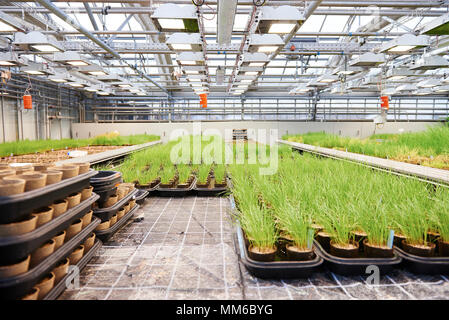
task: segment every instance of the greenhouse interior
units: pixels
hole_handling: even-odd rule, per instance
[[[276,306],[265,301],[283,300],[448,300],[449,288],[449,0],[308,1],[304,0],[73,0],[0,1],[0,300],[163,300],[186,303],[175,314],[208,317],[233,314],[270,315]],[[206,307],[206,300],[228,301],[219,308]],[[261,300],[237,307],[229,301]],[[185,300],[201,301],[205,307],[190,307]]]

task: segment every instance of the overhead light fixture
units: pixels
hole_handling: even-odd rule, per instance
[[[247,65],[250,67],[263,67],[265,64],[266,63],[258,62],[252,62]]]
[[[102,75],[97,77],[98,80],[104,82],[110,83],[117,82],[123,82],[124,80],[123,78],[116,74],[108,74],[106,75]]]
[[[402,85],[396,88],[397,93],[398,92],[415,91],[417,90],[417,86],[413,84],[405,84],[403,85]]]
[[[62,63],[66,65],[77,67],[90,65],[91,63],[84,57],[77,52],[73,51],[68,51],[64,52],[59,52],[55,53],[53,57],[53,61],[56,62]]]
[[[409,68],[412,70],[433,70],[441,68],[447,68],[449,67],[449,63],[444,57],[437,55],[433,55],[435,56],[426,56],[421,58]]]
[[[43,53],[49,53],[60,52],[64,51],[60,43],[54,40],[49,38],[40,32],[38,31],[32,31],[26,34],[21,32],[15,33],[15,39],[14,44],[26,50],[36,51]]]
[[[186,34],[188,33],[174,33],[168,37],[166,41],[167,46],[172,50],[177,51],[202,51],[202,46],[201,35],[198,33]]]
[[[3,52],[5,53],[0,53],[0,66],[10,67],[15,66],[22,66],[27,65],[27,61],[25,59],[18,57],[15,53],[11,52]]]
[[[205,58],[202,52],[182,52],[178,54],[176,59],[180,65],[185,66],[189,66],[204,65]]]
[[[265,6],[261,8],[258,28],[261,33],[287,34],[292,32],[295,28],[300,26],[304,23],[305,19],[304,15],[295,7],[286,5],[285,6],[273,7]]]
[[[93,85],[90,86],[85,88],[85,91],[92,92],[97,92],[101,89],[97,86]]]
[[[306,86],[306,85],[303,84],[299,86],[292,89],[289,93],[291,95],[305,94],[314,89],[311,88]]]
[[[309,87],[325,87],[329,84],[326,83],[314,80],[313,80],[309,82],[308,82],[306,86]]]
[[[449,92],[449,85],[444,85],[442,86],[434,87],[433,90],[434,92],[439,93]]]
[[[196,13],[196,6],[192,5],[179,6],[179,5],[168,3],[163,4],[156,8],[151,18],[155,25],[158,30],[164,32],[182,32],[197,33],[199,32],[198,17]]]
[[[242,62],[240,67],[246,67],[244,66],[251,67],[262,67],[264,66],[270,61],[268,56],[264,53],[256,52],[252,53],[248,52],[243,54],[243,57],[240,58]]]
[[[421,34],[430,35],[449,35],[449,13],[447,13],[431,21],[427,24],[421,29]]]
[[[249,76],[253,76],[258,75],[258,72],[254,72],[253,71],[249,72],[244,72],[244,75]]]
[[[55,74],[48,77],[49,80],[56,83],[65,83],[69,81],[68,79],[69,77],[67,73],[59,72],[55,72]]]
[[[217,43],[220,45],[226,45],[231,43],[232,35],[237,8],[237,0],[217,0]]]
[[[343,66],[336,68],[333,72],[334,75],[351,75],[362,72],[363,70],[362,68],[358,67],[344,66]]]
[[[440,85],[441,85],[441,81],[436,79],[427,79],[422,81],[417,84],[417,87],[422,88],[431,88],[436,87]]]
[[[428,88],[424,88],[426,89],[417,90],[413,92],[413,94],[422,96],[423,95],[428,95],[434,93],[432,89]]]
[[[428,36],[421,36],[423,35],[416,36],[412,34],[405,34],[394,39],[381,46],[380,52],[384,52],[394,54],[408,54],[412,50],[418,48],[426,47],[430,44]]]
[[[243,79],[239,81],[242,83],[252,83],[253,80],[245,79]]]
[[[44,64],[34,63],[29,63],[28,65],[21,67],[21,71],[30,75],[50,75],[54,74],[54,72],[51,68]]]
[[[95,64],[91,64],[91,65],[80,66],[77,70],[78,71],[81,73],[90,75],[95,76],[105,76],[108,74],[102,67]]]
[[[388,70],[386,74],[386,78],[391,81],[395,81],[407,78],[414,75],[414,73],[407,68],[399,67],[393,67]]]
[[[390,96],[395,94],[396,92],[396,88],[386,88],[382,90],[381,93],[382,96]]]
[[[335,75],[330,74],[326,74],[319,77],[318,77],[317,81],[323,83],[331,83],[335,82],[339,80],[339,77]]]
[[[18,29],[22,29],[20,22],[18,21],[13,17],[3,12],[0,12],[0,32],[16,32],[20,30]]]
[[[249,40],[249,52],[271,53],[276,51],[280,48],[284,46],[284,42],[280,36],[276,34],[251,34]]]
[[[386,58],[384,54],[377,54],[370,52],[368,52],[361,55],[360,55],[349,62],[349,65],[355,67],[374,67],[386,62]]]

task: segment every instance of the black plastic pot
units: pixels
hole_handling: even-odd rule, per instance
[[[264,279],[273,279],[304,278],[308,277],[315,272],[318,272],[323,263],[323,259],[319,255],[315,254],[314,259],[307,261],[285,261],[263,262],[255,261],[249,258],[242,230],[239,225],[237,227],[237,238],[241,261],[245,266],[249,273],[257,277]]]
[[[371,266],[376,266],[379,268],[380,274],[385,274],[390,272],[401,263],[402,259],[399,255],[395,254],[393,258],[340,258],[332,255],[323,248],[318,241],[314,241],[316,253],[325,260],[325,265],[333,272],[347,276],[358,275],[358,276],[370,274],[368,267]]]
[[[65,291],[66,287],[66,281],[70,275],[68,274],[62,278],[53,288],[43,299],[44,300],[55,300]],[[95,244],[92,247],[81,259],[76,265],[80,271],[81,271],[94,256],[99,248],[102,246],[102,242],[99,240],[95,240]]]
[[[89,198],[78,205],[70,209],[63,214],[55,218],[43,225],[28,233],[20,235],[7,237],[0,237],[0,265],[7,265],[16,263],[26,258],[31,253],[43,244],[51,239],[62,231],[68,228],[75,220],[79,219],[89,212],[94,202],[98,199],[98,195],[94,194]]]
[[[92,222],[87,226],[83,230],[61,246],[61,247],[36,266],[25,273],[13,277],[0,279],[0,300],[13,300],[21,298],[31,291],[32,287],[38,283],[42,278],[53,270],[53,268],[57,266],[60,261],[69,256],[72,251],[85,241],[85,239],[89,237],[93,230],[100,224],[100,220],[97,218],[93,218]]]
[[[95,189],[110,189],[114,187],[119,183],[122,181],[122,176],[120,172],[114,171],[99,171],[97,174],[90,179],[90,183],[94,188]]]
[[[159,185],[159,186],[156,191],[156,195],[163,197],[184,197],[188,195],[194,194],[193,189],[195,188],[197,179],[196,176],[188,188],[164,188]]]
[[[105,230],[95,231],[96,235],[96,237],[100,239],[103,242],[105,242],[123,226],[133,215],[137,210],[140,207],[137,203],[130,211],[119,220],[111,227]]]
[[[145,199],[149,194],[149,191],[145,190],[138,190],[136,195],[134,196],[136,197],[135,199],[137,204],[142,205],[144,203]]]
[[[15,195],[4,197],[0,197],[0,223],[5,224],[20,221],[28,215],[35,209],[47,206],[58,200],[63,199],[72,193],[79,192],[83,189],[89,186],[89,179],[97,173],[95,170],[89,170],[89,172],[67,179],[61,181],[38,189]]]
[[[138,191],[139,190],[135,189],[129,193],[123,198],[115,203],[113,206],[106,208],[97,208],[93,210],[93,214],[102,220],[100,221],[103,222],[110,220],[112,216],[113,216],[117,213],[120,208],[124,206],[127,202],[137,195]]]
[[[436,274],[449,274],[449,257],[421,257],[414,255],[408,253],[401,249],[402,248],[394,247],[395,251],[403,260],[402,265],[410,271],[414,273],[421,274],[435,275]]]

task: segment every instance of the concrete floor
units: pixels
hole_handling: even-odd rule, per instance
[[[80,278],[80,288],[76,290],[66,290],[59,299],[227,299],[416,299],[449,299],[449,279],[444,276],[419,276],[400,270],[382,278],[380,286],[369,286],[362,277],[343,277],[330,272],[318,273],[307,279],[276,281],[261,280],[251,276],[239,261],[234,241],[235,231],[229,215],[230,205],[229,200],[224,198],[207,198],[190,197],[186,198],[150,198],[137,213],[145,217],[141,222],[130,221],[107,242],[81,273]]]

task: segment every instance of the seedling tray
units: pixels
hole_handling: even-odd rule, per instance
[[[122,227],[130,218],[137,210],[140,207],[137,203],[130,211],[119,220],[110,228],[105,230],[95,231],[96,235],[97,238],[104,242],[108,241],[110,237]]]
[[[42,278],[53,270],[59,262],[70,255],[70,253],[86,240],[86,239],[100,223],[100,219],[93,217],[92,222],[71,239],[65,243],[57,250],[38,265],[27,272],[13,277],[0,279],[0,300],[12,300],[19,299],[28,293]]]
[[[151,188],[151,183],[149,184],[143,184],[143,185],[138,183],[136,184],[136,188],[144,190],[149,192],[150,193],[156,191],[159,187],[161,183],[159,179],[159,182],[157,183],[152,187]]]
[[[121,182],[122,178],[122,176],[120,172],[114,171],[100,171],[96,174],[98,175],[93,176],[90,180],[91,185],[96,189],[100,190],[104,189],[104,190],[113,188],[114,187],[119,183]]]
[[[241,261],[245,266],[249,273],[259,278],[266,279],[281,279],[304,278],[309,277],[312,273],[317,272],[323,263],[323,258],[315,253],[315,257],[313,260],[305,261],[285,261],[263,262],[255,261],[248,257],[248,253],[245,244],[242,230],[240,226],[237,226],[237,237],[239,248]]]
[[[63,180],[57,183],[46,186],[45,187],[12,196],[0,197],[0,223],[3,224],[17,222],[21,220],[28,215],[34,210],[49,205],[55,201],[67,197],[70,193],[78,192],[85,188],[89,187],[89,179],[98,172],[91,169],[89,172],[79,175],[75,177]]]
[[[417,274],[437,275],[438,274],[449,274],[449,257],[422,257],[410,254],[399,248],[395,246],[394,248],[396,252],[403,260],[402,265],[410,271]]]
[[[138,190],[137,194],[136,195],[136,203],[139,203],[137,204],[142,205],[146,197],[149,195],[149,191],[143,190]]]
[[[6,237],[0,237],[0,265],[9,265],[17,263],[26,258],[29,254],[62,231],[66,229],[76,220],[84,216],[91,208],[93,203],[99,198],[97,194],[92,194],[92,196],[74,207],[70,209],[60,216],[55,218],[31,232],[21,235]]]
[[[163,197],[183,197],[194,193],[193,190],[195,188],[197,179],[196,176],[188,188],[162,188],[159,186],[157,190],[157,195]]]
[[[94,209],[94,215],[101,219],[102,223],[103,222],[110,220],[112,216],[114,216],[121,207],[122,207],[137,194],[138,191],[139,190],[135,189],[129,193],[115,204],[113,206],[106,208],[98,208]]]
[[[395,253],[393,258],[354,258],[350,259],[346,258],[341,258],[334,256],[329,253],[322,247],[318,241],[314,241],[315,248],[316,253],[320,256],[325,260],[325,264],[331,271],[341,275],[347,276],[358,275],[366,275],[370,272],[367,270],[368,266],[378,266],[380,274],[386,274],[390,272],[397,266],[402,262],[402,258]]]
[[[70,275],[68,274],[62,278],[55,286],[43,299],[44,300],[55,300],[65,291],[66,287],[66,281]],[[102,245],[102,243],[100,240],[96,239],[94,244],[91,248],[80,260],[76,265],[80,272],[93,257],[98,250]]]
[[[98,190],[94,188],[94,192],[100,196],[100,197],[97,202],[101,205],[102,205],[107,201],[110,196],[115,195],[116,195],[117,190],[117,186],[106,190],[102,190],[98,191]]]
[[[194,190],[199,197],[210,197],[223,195],[229,190],[228,187],[229,186],[214,188],[200,188],[196,186],[195,186]]]

